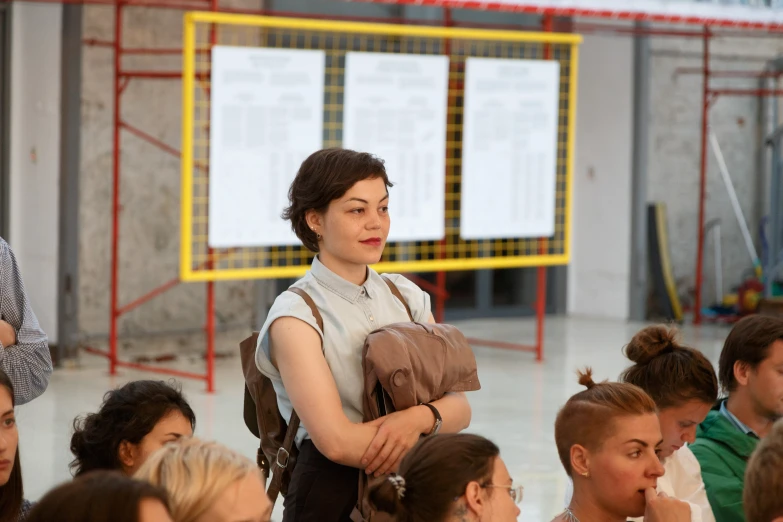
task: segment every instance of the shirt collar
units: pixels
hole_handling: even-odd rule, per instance
[[[746,435],[753,436],[759,438],[757,434],[749,427],[741,421],[733,414],[728,410],[727,405],[727,401],[724,400],[721,404],[720,409],[720,413],[730,421],[735,427]]]
[[[365,294],[372,299],[374,294],[371,283],[373,280],[374,271],[368,267],[368,276],[363,286],[356,285],[346,280],[333,272],[320,262],[318,256],[315,256],[311,265],[310,271],[314,278],[322,285],[350,302],[356,302],[361,295]]]

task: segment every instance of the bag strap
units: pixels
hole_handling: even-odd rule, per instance
[[[403,304],[409,317],[411,322],[415,322],[414,321],[413,315],[409,306],[396,285],[387,277],[387,276],[383,275],[381,276],[391,291],[394,296]]]
[[[266,494],[274,505],[282,486],[284,472],[287,467],[290,457],[290,455],[300,423],[300,419],[296,411],[292,409],[291,417],[287,425],[286,435],[282,446],[279,450],[272,474],[272,478]],[[322,334],[324,330],[323,319],[317,307],[311,297],[303,290],[299,288],[291,287],[288,290],[298,295],[303,299],[310,309]],[[323,351],[323,342],[322,344],[322,353]]]

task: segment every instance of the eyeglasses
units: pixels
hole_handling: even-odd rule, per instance
[[[520,504],[523,500],[524,488],[523,486],[510,486],[489,484],[485,484],[481,486],[484,488],[497,488],[504,489],[508,490],[509,494],[512,499],[516,504]]]

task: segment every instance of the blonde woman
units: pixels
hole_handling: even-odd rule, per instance
[[[254,462],[240,454],[218,443],[191,438],[167,445],[153,454],[133,477],[166,489],[168,493],[173,522],[270,522],[272,507],[265,493],[262,473]]]

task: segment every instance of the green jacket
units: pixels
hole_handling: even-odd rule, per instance
[[[697,429],[697,440],[690,447],[700,464],[707,494],[717,522],[744,522],[743,497],[744,476],[748,460],[759,442],[757,438],[742,432],[720,412],[720,402]]]

